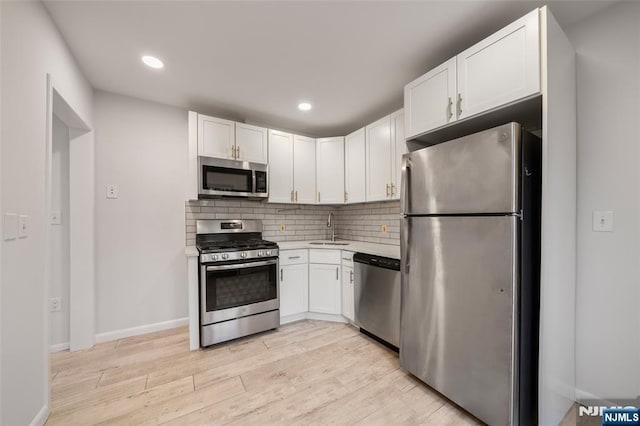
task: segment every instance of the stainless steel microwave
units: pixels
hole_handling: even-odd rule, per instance
[[[268,198],[268,166],[262,164],[200,156],[198,156],[198,163],[199,198],[230,197],[261,198]]]

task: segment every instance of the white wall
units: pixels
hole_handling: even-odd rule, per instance
[[[35,419],[40,422],[48,410],[48,337],[45,322],[49,318],[45,308],[45,297],[47,290],[44,262],[46,251],[45,161],[46,117],[46,74],[50,73],[59,92],[87,123],[91,124],[92,104],[92,90],[40,2],[3,2],[0,26],[1,36],[1,132],[1,202],[3,211],[29,215],[29,238],[2,242],[2,258],[0,300],[1,324],[0,360],[2,367],[1,387],[2,403],[1,423],[8,425],[28,424]]]
[[[184,249],[185,184],[187,169],[187,112],[181,109],[104,92],[96,92],[94,112],[96,135],[96,331],[100,340],[100,334],[187,317],[187,276]],[[108,184],[118,185],[119,199],[106,199],[106,188]]]
[[[60,312],[51,312],[50,336],[51,335],[50,345],[60,347],[69,343],[70,258],[69,223],[69,129],[59,118],[54,116],[52,134],[52,197],[51,202],[52,210],[60,211],[62,220],[61,225],[51,225],[51,235],[52,275],[49,286],[49,297],[60,297],[62,303]]]
[[[640,318],[640,138],[638,128],[640,117],[640,3],[620,3],[568,30],[568,34],[577,52],[578,110],[578,191],[576,377],[578,399],[593,396],[604,398],[635,397],[640,394]],[[614,210],[614,233],[592,232],[592,214],[593,210]]]

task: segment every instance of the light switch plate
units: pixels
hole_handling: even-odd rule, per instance
[[[18,220],[18,238],[26,238],[28,235],[28,229],[29,231],[28,222],[28,216],[26,215],[19,215]]]
[[[118,187],[115,185],[107,185],[106,190],[106,198],[109,199],[117,199],[118,197]]]
[[[614,215],[613,211],[593,211],[593,231],[598,232],[613,232],[614,228]]]
[[[62,224],[62,220],[61,211],[57,210],[55,210],[51,212],[51,224],[54,225],[60,225]]]
[[[13,240],[17,238],[18,219],[18,215],[15,213],[5,213],[4,218],[4,240]]]

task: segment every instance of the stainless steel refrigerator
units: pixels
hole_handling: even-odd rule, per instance
[[[538,137],[524,131],[518,123],[510,123],[495,128],[409,153],[403,156],[401,250],[401,328],[400,363],[402,367],[484,422],[491,425],[518,425],[535,424],[537,415],[537,376],[540,240],[541,143]]]

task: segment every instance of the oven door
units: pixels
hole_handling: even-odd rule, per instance
[[[278,258],[263,261],[239,263],[222,265],[201,265],[200,278],[200,316],[201,324],[205,325],[237,318],[268,311],[279,309],[278,272]]]

